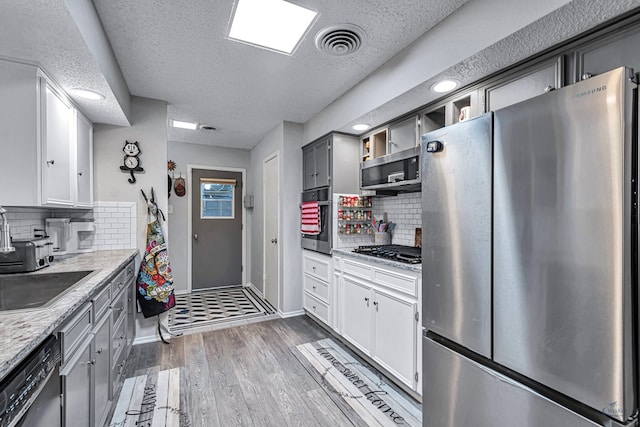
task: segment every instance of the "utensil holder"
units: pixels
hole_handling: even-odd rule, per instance
[[[374,241],[376,245],[386,245],[390,244],[391,238],[390,233],[386,232],[374,232]]]

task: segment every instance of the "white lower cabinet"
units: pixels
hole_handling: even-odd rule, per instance
[[[374,359],[395,375],[404,383],[413,388],[416,380],[415,375],[417,371],[416,348],[416,336],[417,324],[415,316],[417,308],[417,303],[400,298],[378,291],[374,291],[374,302],[373,328],[374,338],[373,355]]]
[[[372,300],[371,287],[367,284],[346,275],[342,277],[342,291],[341,300],[343,309],[341,314],[342,322],[342,335],[350,341],[366,354],[371,356],[372,340],[372,335],[371,331],[372,323]]]
[[[331,257],[313,251],[303,250],[303,284],[304,288],[303,305],[305,311],[329,326],[331,326],[333,316],[331,303],[332,303],[331,265]]]
[[[339,276],[338,285],[340,289],[338,301],[340,308],[340,334],[362,352],[376,362],[398,381],[414,391],[421,393],[421,358],[419,316],[420,288],[420,273],[411,271],[404,272],[399,269],[352,259],[345,257],[342,264],[343,270]]]

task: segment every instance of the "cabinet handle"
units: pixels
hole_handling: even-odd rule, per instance
[[[88,365],[95,365],[96,360],[95,358],[93,359],[92,360],[87,362]]]
[[[316,270],[316,266],[313,266],[312,269],[315,273]]]
[[[98,354],[102,354],[103,350],[104,349],[100,348],[95,352]]]
[[[83,173],[82,172],[78,172],[78,176],[82,176]]]
[[[369,299],[370,298],[366,297],[364,298],[367,304],[367,308],[369,305]]]
[[[315,292],[316,290],[316,286],[314,286],[316,285],[312,286],[313,291]]]
[[[50,165],[54,165],[55,161],[54,160],[50,160],[46,162],[48,166]]]
[[[375,301],[373,303],[376,308],[376,311],[378,311],[378,303],[379,302]]]

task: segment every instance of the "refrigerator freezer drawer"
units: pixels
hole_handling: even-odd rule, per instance
[[[512,427],[539,427],[543,426],[588,427],[604,425],[598,424],[571,411],[519,384],[425,337],[423,343],[423,427],[430,427]]]

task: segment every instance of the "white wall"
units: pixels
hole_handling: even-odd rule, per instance
[[[280,210],[278,246],[281,269],[280,286],[279,311],[284,314],[299,312],[302,308],[302,254],[299,229],[300,216],[299,214],[300,194],[302,190],[302,153],[301,153],[303,129],[301,124],[289,122],[282,122],[269,132],[251,151],[251,168],[252,176],[247,194],[254,194],[254,208],[250,213],[249,220],[252,239],[251,261],[251,274],[252,282],[259,290],[264,291],[264,283],[263,248],[264,244],[263,215],[264,197],[276,197],[275,193],[262,194],[263,174],[263,165],[264,159],[277,151],[279,155],[279,171],[280,189],[279,206]]]
[[[254,173],[250,168],[250,154],[249,150],[199,145],[172,141],[168,142],[168,159],[172,160],[177,163],[174,177],[178,177],[180,172],[187,182],[187,192],[191,189],[187,174],[187,165],[193,165],[219,167],[230,167],[247,169],[247,181],[251,180]],[[187,280],[188,264],[187,252],[190,238],[187,233],[188,229],[188,196],[178,197],[173,190],[168,202],[174,213],[168,215],[169,231],[169,239],[171,243],[171,263],[176,293],[186,293],[188,286]],[[251,281],[250,274],[251,256],[251,234],[247,230],[247,281]],[[243,185],[248,186],[248,181]]]
[[[142,255],[146,246],[147,209],[141,194],[141,188],[148,196],[152,186],[155,190],[157,206],[166,214],[168,202],[167,187],[167,102],[137,97],[131,97],[131,127],[121,127],[97,124],[94,127],[94,200],[104,202],[135,202],[137,207],[137,247]],[[124,156],[122,149],[126,140],[139,142],[141,150],[140,160],[145,172],[135,174],[137,182],[131,185],[126,179],[131,175],[120,170]],[[145,319],[138,313],[136,329],[137,340],[155,336],[155,318]],[[169,244],[169,258],[171,263],[172,250]],[[167,227],[165,222],[165,237]]]

